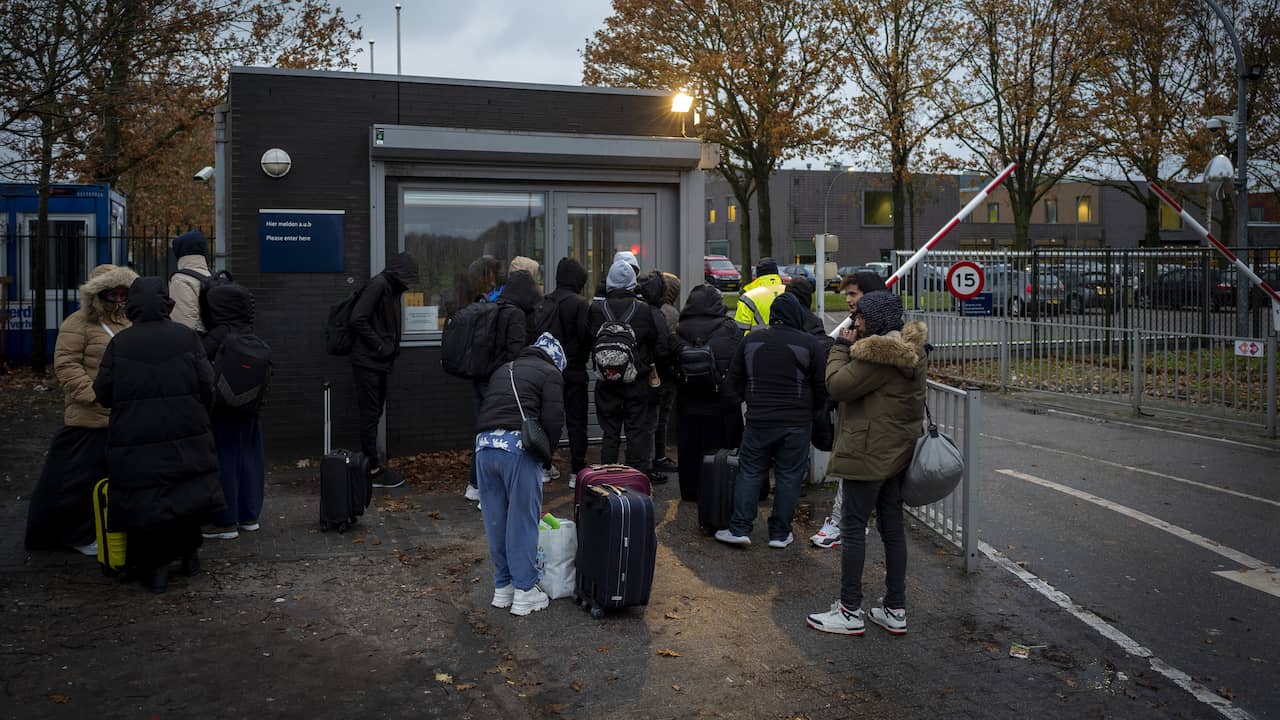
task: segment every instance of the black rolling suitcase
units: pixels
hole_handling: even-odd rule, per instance
[[[602,617],[606,609],[648,605],[656,557],[656,540],[654,507],[651,497],[637,490],[607,485],[596,485],[586,489],[578,518],[578,549],[576,559],[576,601],[596,618]]]
[[[324,455],[320,465],[320,525],[322,530],[335,529],[341,533],[356,522],[368,506],[372,497],[372,482],[368,475],[368,463],[363,453],[331,448],[331,416],[330,385],[326,381],[324,388]]]
[[[698,489],[698,524],[709,534],[729,527],[733,511],[735,481],[738,473],[738,456],[735,450],[721,449],[712,454],[703,456]]]

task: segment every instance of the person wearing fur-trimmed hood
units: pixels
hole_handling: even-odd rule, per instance
[[[901,485],[923,427],[927,371],[927,327],[920,321],[905,322],[899,297],[883,290],[861,296],[852,329],[842,331],[828,355],[825,380],[831,397],[839,402],[836,438],[827,474],[843,479],[841,594],[828,611],[808,615],[808,626],[821,631],[856,636],[864,632],[862,575],[865,561],[865,527],[873,508],[885,550],[886,594],[866,615],[893,635],[906,633],[906,573],[907,557]]]
[[[75,549],[87,555],[96,554],[92,498],[94,483],[107,476],[106,452],[109,411],[97,403],[93,387],[105,349],[115,335],[132,324],[125,315],[128,288],[138,276],[132,269],[106,264],[95,268],[80,289],[81,307],[64,320],[58,333],[54,354],[54,371],[64,391],[64,424],[54,437],[40,477],[31,495],[24,546],[30,550]]]

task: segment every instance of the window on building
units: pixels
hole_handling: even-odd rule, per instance
[[[1046,199],[1044,202],[1044,222],[1047,224],[1056,224],[1059,222],[1058,217],[1058,205],[1056,199]]]
[[[542,265],[542,276],[536,279],[540,285],[544,284],[546,236],[545,197],[544,193],[402,188],[399,223],[400,249],[413,255],[419,262],[419,282],[404,293],[405,334],[439,331],[449,313],[474,301],[476,297],[492,289],[492,283],[505,277],[510,260],[519,255],[532,258]],[[486,255],[496,258],[497,277],[483,272],[477,260]]]
[[[1160,204],[1160,229],[1165,230],[1178,230],[1183,228],[1183,222],[1180,214],[1175,212],[1165,204]]]
[[[706,201],[707,217],[707,224],[716,224],[716,212],[712,200],[708,198]]]
[[[1000,223],[1000,207],[998,203],[989,203],[987,206],[987,223]]]
[[[1249,207],[1248,218],[1250,222],[1264,222],[1264,207]]]
[[[726,215],[726,222],[737,222],[737,210],[736,199],[731,196],[726,199],[727,210]]]
[[[863,195],[863,225],[874,226],[893,226],[892,195],[887,191],[865,191]]]
[[[1078,196],[1076,199],[1076,223],[1089,223],[1093,222],[1092,204],[1090,196]]]

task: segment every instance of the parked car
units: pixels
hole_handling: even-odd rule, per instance
[[[1219,274],[1215,269],[1208,269],[1209,276],[1206,282],[1203,268],[1174,266],[1161,274],[1144,273],[1141,277],[1141,283],[1136,296],[1136,302],[1139,307],[1144,308],[1203,306],[1209,299],[1206,288],[1212,288],[1218,284]]]
[[[986,271],[986,291],[992,293],[992,307],[994,313],[1005,313],[1011,316],[1019,316],[1030,315],[1033,303],[1038,303],[1040,314],[1057,314],[1061,312],[1065,296],[1065,285],[1057,276],[1051,273],[1041,272],[1034,283],[1030,272],[998,266]]]
[[[1061,280],[1065,287],[1065,306],[1068,313],[1079,314],[1090,308],[1100,308],[1109,312],[1115,307],[1115,293],[1114,284],[1108,273],[1100,271],[1084,271],[1072,269],[1063,269],[1053,273]]]
[[[783,277],[783,282],[788,283],[795,277],[804,277],[816,286],[816,277],[812,269],[812,266],[808,266],[799,264],[792,264],[780,268],[780,273]]]
[[[1236,286],[1237,270],[1233,267],[1222,271],[1211,291],[1211,304],[1213,310],[1234,309],[1236,301]],[[1254,268],[1254,272],[1274,289],[1280,289],[1280,266],[1260,266]],[[1250,282],[1249,301],[1249,308],[1256,308],[1268,306],[1269,301],[1268,297],[1262,289]]]
[[[727,257],[718,255],[704,256],[704,278],[705,282],[721,290],[737,291],[741,284],[741,274],[734,265]]]
[[[864,264],[867,268],[880,274],[882,278],[886,279],[889,278],[893,271],[893,267],[890,262],[871,262]]]

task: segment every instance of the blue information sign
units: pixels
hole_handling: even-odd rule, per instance
[[[344,260],[345,240],[345,210],[259,209],[259,272],[284,273],[343,272],[345,268]]]
[[[992,316],[992,294],[988,292],[983,292],[973,298],[960,301],[961,316],[980,317],[987,317]]]

